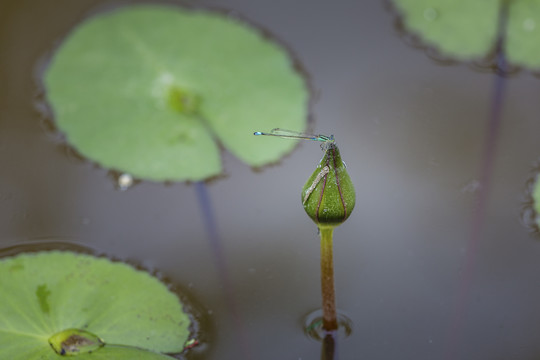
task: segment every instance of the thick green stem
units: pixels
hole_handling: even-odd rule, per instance
[[[338,326],[335,302],[334,277],[333,270],[333,227],[320,227],[321,245],[321,281],[322,297],[323,319],[323,329],[327,331],[337,330]]]

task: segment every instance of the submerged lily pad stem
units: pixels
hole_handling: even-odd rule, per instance
[[[302,193],[302,203],[307,214],[318,226],[321,238],[321,282],[323,317],[323,329],[329,332],[337,330],[338,325],[335,301],[333,258],[333,229],[345,221],[350,215],[355,205],[355,190],[341,157],[338,147],[333,142],[325,144],[326,150],[324,155],[317,167],[304,186]]]

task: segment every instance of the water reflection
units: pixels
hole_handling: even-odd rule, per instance
[[[201,213],[213,255],[216,268],[217,268],[220,281],[223,287],[223,295],[229,315],[232,319],[232,326],[237,337],[236,341],[240,348],[240,356],[247,360],[252,358],[250,348],[248,344],[247,337],[244,328],[243,320],[241,316],[236,303],[235,294],[228,272],[228,265],[225,257],[223,253],[223,247],[221,238],[218,231],[214,213],[207,188],[204,182],[195,182],[195,188],[199,204],[201,208]]]
[[[453,307],[453,312],[448,331],[446,342],[445,359],[457,359],[457,351],[463,344],[462,334],[466,318],[467,308],[470,307],[472,286],[472,278],[474,277],[478,254],[479,243],[482,238],[482,232],[485,227],[487,216],[487,205],[491,195],[491,187],[493,179],[493,170],[501,126],[504,101],[506,92],[507,62],[506,56],[504,51],[507,31],[508,3],[504,1],[500,7],[494,63],[496,64],[493,93],[489,110],[485,141],[480,166],[480,171],[477,188],[478,192],[477,199],[472,215],[472,220],[466,247],[465,259],[456,298]]]
[[[322,342],[321,359],[322,360],[337,360],[338,358],[336,348],[337,350],[337,343],[335,335],[335,332],[330,332],[325,335],[325,336]]]

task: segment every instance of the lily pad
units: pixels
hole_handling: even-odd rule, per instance
[[[286,50],[252,26],[227,14],[162,5],[137,5],[119,9],[90,18],[73,30],[54,55],[44,77],[46,92],[58,127],[79,152],[104,167],[131,174],[139,178],[155,180],[200,180],[219,174],[221,170],[219,143],[250,166],[261,166],[278,160],[295,146],[294,142],[262,142],[252,136],[254,130],[281,127],[303,131],[307,124],[309,91],[304,78],[296,69],[294,62]]]
[[[409,31],[419,36],[428,45],[437,49],[442,55],[462,60],[472,60],[492,56],[497,36],[501,1],[487,0],[393,0],[402,15],[405,28]],[[540,0],[514,0],[509,2],[505,38],[505,53],[508,59],[512,64],[532,68],[540,68]]]
[[[163,284],[148,274],[121,263],[112,262],[107,259],[66,252],[53,251],[33,254],[24,254],[0,260],[0,290],[2,297],[0,304],[0,359],[58,359],[58,354],[75,355],[82,359],[92,355],[91,359],[165,359],[170,357],[159,354],[181,352],[189,334],[190,319],[184,312],[177,297]]]
[[[535,213],[535,220],[536,224],[540,229],[540,180],[540,176],[537,175],[536,181],[533,190],[532,194],[534,211]]]
[[[515,64],[536,69],[540,69],[540,0],[521,0],[517,1],[513,0],[509,6],[509,17],[507,26],[506,45],[506,54],[509,61]]]

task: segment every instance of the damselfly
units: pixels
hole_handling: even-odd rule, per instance
[[[330,136],[318,134],[319,135],[305,133],[289,130],[279,128],[275,128],[268,132],[259,132],[261,131],[254,132],[254,135],[259,135],[274,136],[283,138],[296,139],[300,139],[316,141],[321,142],[321,147],[326,147],[331,144],[335,143],[334,135],[330,135]]]

